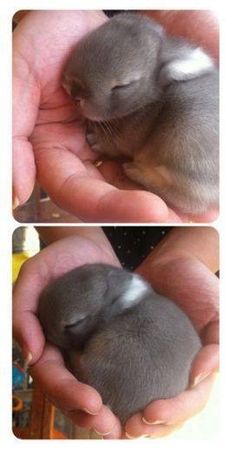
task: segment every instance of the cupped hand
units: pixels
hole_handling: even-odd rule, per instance
[[[97,157],[86,142],[84,128],[80,120],[76,117],[75,105],[61,86],[63,68],[70,53],[77,41],[90,31],[102,24],[107,18],[102,12],[84,11],[36,11],[26,14],[14,31],[13,51],[13,184],[14,204],[23,204],[30,196],[37,176],[41,186],[59,206],[85,221],[148,222],[181,221],[182,219],[174,211],[170,210],[162,200],[152,193],[144,191],[126,178],[116,164],[105,164],[100,170],[94,163]]]
[[[14,335],[21,347],[26,360],[30,366],[30,372],[48,398],[70,418],[75,424],[93,429],[102,434],[109,434],[106,438],[119,438],[121,434],[121,426],[117,417],[111,412],[109,408],[102,404],[102,399],[95,389],[78,381],[65,366],[63,358],[59,350],[54,346],[46,343],[40,323],[37,317],[38,297],[43,288],[52,280],[75,267],[86,263],[101,262],[119,266],[119,263],[109,244],[105,245],[97,243],[90,239],[72,236],[55,242],[27,261],[22,268],[14,289],[13,318]]]
[[[148,405],[143,412],[138,413],[128,420],[125,427],[127,438],[134,438],[145,436],[157,437],[167,435],[179,427],[188,419],[201,410],[207,403],[219,362],[219,341],[218,286],[218,278],[201,261],[188,255],[180,254],[174,256],[170,254],[156,259],[147,258],[137,270],[148,280],[156,291],[172,299],[186,312],[200,335],[202,342],[202,347],[194,360],[190,376],[188,389],[177,396],[169,399],[155,401]]]

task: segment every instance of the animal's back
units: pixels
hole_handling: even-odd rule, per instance
[[[165,298],[154,296],[143,300],[138,306],[113,320],[100,328],[87,344],[81,357],[79,370],[74,367],[73,371],[78,378],[93,386],[101,394],[104,403],[110,406],[114,413],[118,415],[123,422],[130,416],[143,408],[154,399],[160,399],[174,396],[186,388],[192,361],[200,346],[199,338],[185,314],[170,301]]]
[[[150,184],[150,190],[159,195],[171,206],[176,208],[185,213],[203,213],[209,208],[218,206],[219,186],[219,147],[218,124],[218,71],[192,80],[172,84],[167,88],[161,111],[157,116],[156,121],[146,143],[145,149],[137,158],[142,165],[142,159],[146,165],[152,167],[153,173],[153,179],[155,179],[155,167],[157,168],[156,181]],[[158,180],[160,167],[164,167],[166,182],[159,184]]]

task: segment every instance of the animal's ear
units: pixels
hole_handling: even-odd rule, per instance
[[[163,27],[158,23],[153,20],[148,19],[146,22],[146,24],[147,28],[148,28],[154,32],[161,38],[163,38],[165,35],[165,31]]]
[[[165,34],[164,28],[156,21],[146,16],[141,14],[131,13],[123,13],[121,14],[116,16],[116,20],[121,21],[129,26],[129,27],[133,25],[136,27],[140,25],[141,27],[145,26],[145,28],[155,32],[156,33],[161,37]]]
[[[111,300],[109,307],[109,311],[111,315],[116,315],[122,312],[127,309],[131,308],[140,302],[144,294],[148,292],[149,286],[139,275],[121,271],[121,276],[117,276],[117,274],[111,273],[109,275],[109,293]]]
[[[159,81],[162,86],[165,86],[169,84],[173,81],[184,81],[196,78],[202,75],[211,71],[214,66],[214,62],[200,47],[194,48],[188,48],[185,52],[178,56],[178,54],[165,62],[162,67],[160,71],[159,77]]]

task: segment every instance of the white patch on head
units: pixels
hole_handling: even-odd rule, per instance
[[[169,80],[173,80],[180,81],[190,79],[198,76],[208,72],[214,67],[214,63],[212,59],[199,47],[190,52],[188,56],[183,59],[177,59],[171,62],[166,66],[167,76]]]
[[[138,303],[142,300],[144,294],[148,292],[149,288],[148,284],[144,281],[137,275],[133,275],[132,279],[126,292],[122,295],[121,300],[123,308],[128,308]]]

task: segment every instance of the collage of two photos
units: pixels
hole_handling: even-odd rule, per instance
[[[23,10],[15,13],[13,21],[13,215],[15,226],[12,239],[13,303],[13,357],[12,361],[13,433],[19,439],[114,439],[161,438],[176,440],[217,439],[219,414],[219,235],[215,224],[219,216],[219,27],[217,14],[207,10],[96,10]]]

